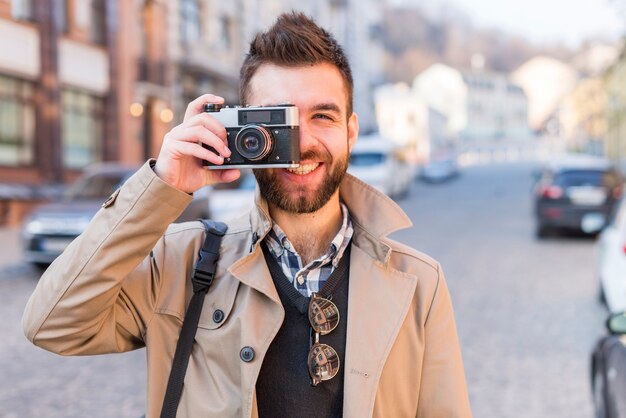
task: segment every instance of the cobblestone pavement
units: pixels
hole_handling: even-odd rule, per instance
[[[530,206],[530,165],[470,167],[455,181],[438,185],[414,184],[409,197],[399,202],[414,221],[415,227],[394,236],[428,253],[442,262],[453,299],[474,415],[478,418],[588,418],[593,417],[588,374],[589,356],[594,342],[602,334],[606,312],[597,302],[597,282],[593,275],[593,239],[568,235],[538,242],[534,237]],[[38,271],[20,262],[16,231],[0,231],[0,245],[7,249],[0,257],[0,417],[67,417],[140,417],[144,410],[145,382],[145,354],[144,350],[120,355],[63,358],[34,347],[23,337],[20,320],[23,308],[38,279]]]
[[[26,340],[21,329],[21,317],[24,306],[37,283],[40,271],[23,263],[19,254],[18,235],[17,230],[0,230],[0,242],[4,249],[0,256],[0,354],[0,418],[64,418],[103,417],[138,418],[143,415],[146,383],[145,350],[130,353],[87,357],[64,357],[39,349]]]

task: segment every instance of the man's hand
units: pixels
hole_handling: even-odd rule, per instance
[[[166,134],[154,169],[156,174],[164,181],[184,192],[192,193],[206,185],[234,181],[241,175],[238,169],[216,170],[210,170],[202,166],[202,160],[207,160],[215,164],[222,164],[225,157],[229,157],[231,153],[227,146],[226,131],[222,124],[204,111],[204,105],[208,103],[223,103],[223,98],[209,94],[205,94],[196,99],[189,104],[185,113],[184,121]],[[217,151],[217,154],[205,148],[200,144],[207,144]]]

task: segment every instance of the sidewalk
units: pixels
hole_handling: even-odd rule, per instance
[[[20,231],[19,227],[4,227],[0,227],[0,271],[10,266],[22,263],[22,252],[20,235]]]

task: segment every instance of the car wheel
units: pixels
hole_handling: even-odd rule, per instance
[[[592,368],[592,372],[593,374],[592,379],[593,400],[595,412],[595,418],[609,418],[607,414],[607,410],[605,396],[605,382],[602,367],[598,367],[599,365],[594,361]]]
[[[30,268],[33,274],[39,277],[41,277],[45,272],[50,265],[50,263],[30,262],[32,263],[29,263]]]
[[[540,224],[539,223],[536,227],[535,234],[537,238],[542,239],[548,237],[549,233],[549,229],[546,225]]]
[[[600,283],[598,287],[598,301],[604,306],[608,308],[605,291],[602,285],[602,281],[600,279]]]

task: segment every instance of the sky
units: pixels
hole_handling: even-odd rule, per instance
[[[576,47],[588,37],[599,35],[608,39],[616,39],[626,31],[626,0],[396,0],[392,2],[398,3],[423,5],[430,2],[429,7],[450,4],[455,4],[468,14],[475,27],[499,28],[511,33],[521,35],[536,44],[560,42],[571,47]],[[621,8],[616,3],[621,4]]]

